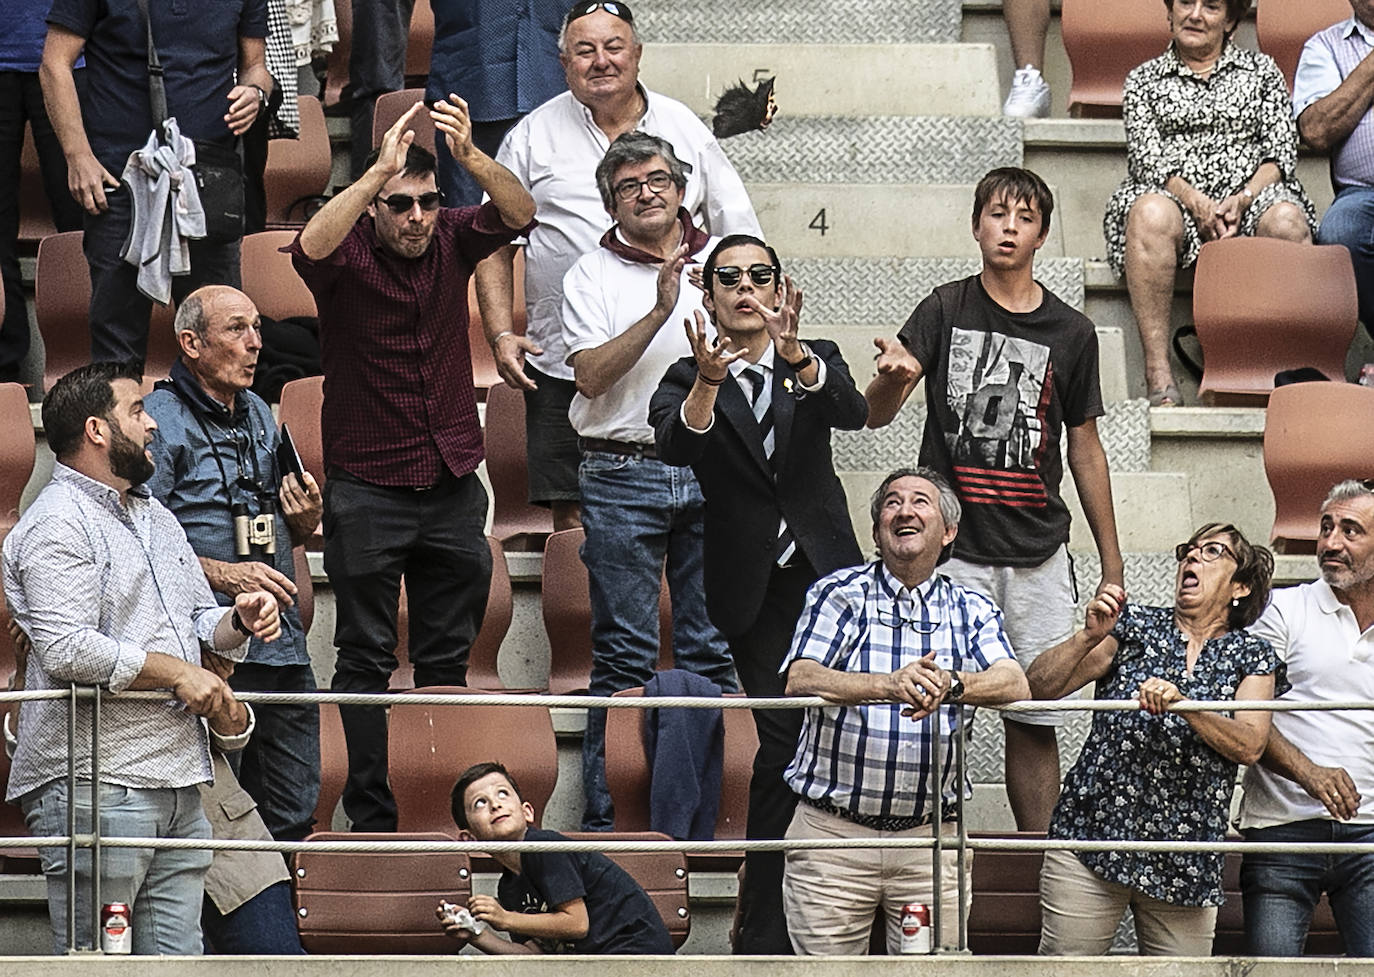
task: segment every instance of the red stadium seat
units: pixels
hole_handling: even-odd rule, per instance
[[[492,535],[507,544],[517,536],[543,536],[552,531],[552,517],[548,509],[530,504],[528,500],[526,457],[526,430],[523,393],[499,382],[488,391],[485,409],[484,432],[487,471],[492,487]]]
[[[254,303],[260,314],[277,321],[295,316],[315,317],[317,313],[314,297],[302,279],[295,273],[290,255],[280,252],[280,248],[291,243],[296,233],[290,230],[269,230],[244,236],[241,245],[241,273],[243,290]]]
[[[1352,9],[1347,0],[1259,0],[1256,11],[1256,30],[1259,49],[1274,58],[1285,77],[1291,93],[1297,65],[1303,46],[1309,37],[1323,29],[1351,17]]]
[[[1170,40],[1166,11],[1161,4],[1136,0],[1063,0],[1061,18],[1063,42],[1071,64],[1073,80],[1068,100],[1070,112],[1082,116],[1120,116],[1124,79],[1133,68],[1163,52]]]
[[[264,177],[266,197],[266,223],[269,228],[303,226],[308,217],[303,201],[322,195],[328,190],[332,163],[332,152],[323,111],[319,101],[312,96],[298,96],[298,103],[301,124],[298,139],[273,139],[269,141],[266,168]]]
[[[19,508],[22,494],[32,474],[35,461],[35,437],[26,388],[19,383],[0,383],[0,429],[6,433],[0,440],[0,540],[12,528],[19,518]],[[7,642],[7,638],[0,638],[0,643]]]
[[[32,137],[31,129],[26,127],[21,156],[18,241],[35,244],[45,237],[57,232],[52,216],[48,197],[44,189],[38,156]]]
[[[379,95],[375,105],[371,138],[373,149],[379,147],[386,131],[415,103],[423,100],[425,92],[424,88],[415,88]],[[426,109],[422,109],[412,120],[411,125],[415,135],[414,143],[434,152],[436,132],[433,122]]]
[[[323,394],[323,377],[307,377],[287,382],[282,386],[279,414],[280,422],[287,427],[305,468],[315,479],[319,488],[323,492],[325,481],[320,423]],[[318,529],[305,546],[309,551],[321,551],[323,547],[322,532]]]

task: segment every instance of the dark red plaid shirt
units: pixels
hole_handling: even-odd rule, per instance
[[[372,219],[364,214],[332,255],[313,261],[301,251],[299,235],[284,251],[292,255],[295,268],[315,297],[320,323],[321,352],[325,381],[321,424],[325,467],[337,467],[365,481],[384,486],[419,487],[436,484],[445,466],[459,477],[476,469],[484,454],[473,384],[467,300],[469,279],[477,262],[535,225],[517,231],[506,227],[493,203],[476,208],[441,208],[430,248],[417,260],[387,253],[376,236]]]

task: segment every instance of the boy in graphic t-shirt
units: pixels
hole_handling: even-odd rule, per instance
[[[673,954],[672,940],[650,897],[628,873],[600,852],[503,852],[492,855],[503,867],[496,898],[483,894],[472,895],[467,908],[470,918],[455,913],[458,907],[443,903],[435,910],[446,933],[489,954],[536,953],[562,949],[581,954]],[[514,780],[499,762],[476,764],[461,774],[452,792],[451,809],[462,840],[497,841],[546,841],[567,840],[559,833],[533,827],[533,805],[522,800]],[[494,930],[508,931],[511,940],[499,938]],[[481,933],[470,927],[474,919],[481,928]]]
[[[958,583],[991,596],[1002,609],[1006,631],[1023,667],[1073,632],[1076,594],[1068,548],[1070,514],[1058,491],[1063,473],[1060,437],[1066,431],[1069,466],[1102,563],[1102,583],[1123,584],[1123,566],[1116,532],[1108,467],[1095,422],[1103,410],[1098,371],[1098,347],[1093,323],[1034,280],[1032,260],[1048,235],[1054,197],[1040,176],[1018,167],[989,171],[975,191],[972,227],[984,264],[979,275],[938,287],[918,305],[894,340],[878,337],[877,375],[866,390],[870,428],[889,424],[924,375],[928,410],[919,461],[944,473],[956,488],[965,510],[953,558],[942,570]],[[1046,830],[1061,783],[1056,731],[1066,713],[1010,713],[1006,718],[1006,785],[1018,830]]]

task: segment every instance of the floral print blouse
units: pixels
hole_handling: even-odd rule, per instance
[[[1180,714],[1153,716],[1143,711],[1095,712],[1090,735],[1066,780],[1048,832],[1056,839],[1220,841],[1224,836],[1238,768],[1205,743]],[[1175,625],[1173,608],[1127,605],[1112,632],[1119,646],[1110,671],[1097,684],[1097,699],[1133,699],[1145,678],[1158,677],[1174,683],[1187,699],[1230,700],[1245,676],[1278,673],[1275,696],[1287,690],[1280,660],[1268,642],[1240,629],[1206,641],[1190,675],[1186,671],[1186,639]],[[1218,906],[1223,902],[1222,879],[1224,856],[1219,853],[1159,853],[1109,851],[1075,853],[1097,875],[1164,901],[1181,906]]]
[[[1172,45],[1161,55],[1133,69],[1124,85],[1123,112],[1127,142],[1127,176],[1109,202],[1103,224],[1109,260],[1117,274],[1123,273],[1126,223],[1131,207],[1142,194],[1159,193],[1174,199],[1183,213],[1185,236],[1180,266],[1193,264],[1202,242],[1195,219],[1176,197],[1163,188],[1175,174],[1217,201],[1237,192],[1265,161],[1277,164],[1281,179],[1260,190],[1244,214],[1239,234],[1254,236],[1259,219],[1272,204],[1289,201],[1302,208],[1315,235],[1315,211],[1296,175],[1298,137],[1286,82],[1272,58],[1227,42],[1209,78],[1200,77],[1182,62]]]

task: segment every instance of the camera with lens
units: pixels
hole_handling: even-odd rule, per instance
[[[236,503],[232,506],[236,551],[239,557],[253,556],[255,547],[264,555],[275,555],[276,549],[275,500],[268,494],[259,498],[258,515],[250,515],[247,503]]]

